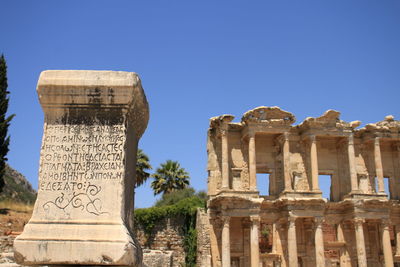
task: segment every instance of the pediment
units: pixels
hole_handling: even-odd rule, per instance
[[[296,121],[295,116],[291,113],[283,110],[276,106],[272,107],[261,106],[246,112],[241,119],[243,123],[255,122],[280,125],[291,125]]]
[[[312,128],[333,129],[344,129],[351,130],[358,127],[361,123],[360,121],[354,121],[349,123],[342,120],[340,120],[340,112],[330,109],[331,110],[327,110],[324,114],[319,117],[307,117],[299,126],[299,128],[303,129],[303,130]]]

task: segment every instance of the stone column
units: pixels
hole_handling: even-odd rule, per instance
[[[222,171],[222,189],[229,189],[229,161],[228,140],[228,125],[224,123],[224,124],[221,125],[221,145],[222,155],[221,159]]]
[[[249,149],[248,147],[249,153],[249,174],[250,186],[250,190],[252,190],[256,191],[257,190],[257,186],[256,167],[256,157],[255,138],[255,133],[253,132],[249,132]]]
[[[289,267],[298,267],[298,261],[297,246],[296,229],[295,220],[296,222],[296,217],[289,216],[288,221],[288,242],[287,246],[288,248],[288,253]]]
[[[310,152],[311,168],[312,186],[312,190],[315,191],[320,191],[319,187],[319,183],[318,178],[319,180],[318,165],[317,147],[316,142],[316,137],[315,135],[311,135],[310,138],[310,143],[311,141],[310,148]]]
[[[378,186],[378,193],[385,193],[384,184],[383,178],[384,180],[383,171],[381,155],[380,144],[380,139],[379,137],[375,137],[374,142],[374,156],[375,168]]]
[[[230,247],[230,217],[228,216],[223,216],[222,218],[223,222],[222,231],[221,242],[222,266],[223,267],[229,267],[231,266]]]
[[[346,247],[341,247],[340,250],[340,266],[347,266],[348,258],[347,251]],[[340,242],[345,242],[343,227],[343,223],[338,223],[337,226],[337,240]]]
[[[149,116],[149,109],[139,77],[134,73],[118,71],[53,70],[42,72],[39,78],[37,89],[39,100],[45,116],[39,171],[39,189],[32,217],[14,243],[15,257],[18,263],[25,265],[105,265],[136,266],[141,264],[142,253],[139,244],[133,236],[133,220],[136,154],[138,141],[146,128]]]
[[[396,224],[395,226],[396,242],[396,256],[400,257],[400,224]]]
[[[289,134],[290,133],[286,132],[282,135],[283,139],[283,147],[282,151],[283,155],[283,170],[285,187],[285,191],[292,191],[291,179],[290,174],[290,155],[289,138]]]
[[[250,242],[251,262],[251,267],[259,267],[259,257],[260,259],[259,252],[259,228],[260,220],[259,216],[250,216],[251,224]]]
[[[275,254],[277,253],[277,248],[278,236],[277,229],[278,231],[277,226],[277,222],[273,222],[272,227],[272,250],[271,252]]]
[[[364,219],[359,218],[355,218],[357,219],[354,219],[355,233],[356,239],[357,255],[358,263],[358,267],[367,267],[367,263],[366,252],[364,234],[363,227]]]
[[[351,184],[351,191],[353,192],[357,192],[359,189],[358,185],[358,181],[356,167],[355,159],[354,142],[354,138],[352,133],[348,138],[348,154],[349,168]]]
[[[316,217],[315,220],[315,244],[316,262],[316,266],[319,267],[325,267],[324,249],[323,234],[322,228],[323,218],[319,217]]]
[[[389,228],[390,226],[390,221],[388,220],[382,220],[382,242],[384,257],[385,267],[394,267],[392,250],[391,244]]]
[[[395,149],[397,156],[397,174],[393,180],[392,178],[394,186],[395,190],[394,194],[393,199],[399,200],[400,198],[400,161],[400,142],[397,142],[396,146],[395,144]]]

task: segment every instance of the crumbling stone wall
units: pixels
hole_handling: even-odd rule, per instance
[[[144,250],[148,249],[153,250],[168,251],[172,251],[172,267],[179,267],[185,263],[184,238],[184,234],[182,228],[184,224],[184,219],[181,217],[176,217],[174,218],[166,218],[157,222],[157,223],[150,234],[147,234],[140,225],[136,225],[135,229],[136,231],[136,236],[140,244]]]

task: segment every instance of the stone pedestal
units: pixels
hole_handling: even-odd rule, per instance
[[[83,265],[111,265],[136,266],[141,263],[142,252],[138,242],[132,237],[133,220],[135,171],[137,144],[147,125],[148,119],[148,105],[139,78],[135,73],[104,71],[46,71],[41,73],[37,89],[41,105],[45,114],[44,131],[41,150],[39,176],[39,190],[32,217],[22,233],[15,241],[15,257],[18,263],[28,265],[76,264]]]

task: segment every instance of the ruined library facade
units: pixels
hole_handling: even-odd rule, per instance
[[[208,193],[207,214],[209,247],[198,259],[199,266],[228,267],[248,267],[287,266],[291,267],[332,266],[358,267],[375,266],[399,266],[400,253],[400,122],[389,115],[382,121],[358,129],[360,121],[348,122],[340,120],[338,111],[329,110],[319,117],[309,117],[296,126],[294,115],[277,107],[259,107],[245,113],[240,122],[233,122],[233,115],[224,115],[212,118],[208,132]],[[266,185],[268,191],[262,194],[261,184]],[[321,191],[323,183],[329,192]]]

